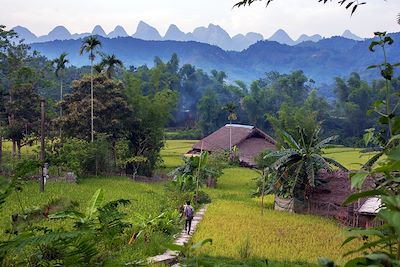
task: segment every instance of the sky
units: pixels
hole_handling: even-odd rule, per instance
[[[239,33],[256,32],[263,34],[267,38],[279,29],[284,29],[292,38],[296,39],[302,34],[320,34],[325,37],[340,35],[347,29],[362,37],[371,37],[375,31],[399,32],[400,26],[396,22],[397,15],[400,11],[400,0],[364,0],[368,4],[360,6],[354,15],[350,17],[350,12],[337,4],[338,0],[334,0],[324,5],[316,0],[275,0],[265,9],[265,2],[255,2],[252,6],[243,8],[231,8],[238,0],[93,0],[0,0],[0,7],[4,7],[1,12],[0,23],[10,28],[19,25],[27,27],[37,35],[45,35],[56,26],[63,25],[67,27],[71,33],[90,32],[95,25],[101,25],[107,34],[118,25],[123,26],[129,34],[133,34],[139,21],[143,21],[157,28],[163,36],[171,24],[176,24],[183,32],[188,32],[199,26],[206,26],[210,23],[219,25],[223,28],[232,36]]]

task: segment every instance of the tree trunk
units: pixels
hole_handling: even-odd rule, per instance
[[[18,153],[18,159],[21,159],[21,140],[17,140],[16,145],[17,143]]]
[[[232,120],[230,120],[230,140],[229,151],[232,152]]]
[[[16,141],[14,140],[12,140],[12,157],[15,158],[16,154]]]
[[[265,179],[266,175],[265,177],[266,174],[264,170],[263,169],[262,178],[262,185],[261,200],[261,213],[263,216],[264,212],[264,203],[265,187]]]
[[[61,78],[60,81],[61,79],[60,84],[60,118],[62,117],[63,113],[63,112],[62,108],[61,103],[63,99],[63,82]],[[60,134],[60,139],[62,142],[62,127],[60,124],[60,130],[59,128]]]
[[[115,171],[116,173],[118,169],[117,164],[116,148],[116,143],[115,138],[112,142],[112,155],[114,164],[113,165]]]

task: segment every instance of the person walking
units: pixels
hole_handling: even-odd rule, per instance
[[[190,233],[192,220],[193,220],[194,209],[193,208],[190,204],[190,201],[188,201],[187,201],[185,206],[184,204],[184,210],[183,210],[185,218],[185,231],[187,231],[188,236]]]

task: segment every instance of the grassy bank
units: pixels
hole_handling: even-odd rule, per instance
[[[48,203],[52,200],[62,197],[75,201],[79,204],[78,209],[84,213],[88,202],[97,189],[103,189],[104,195],[104,199],[103,203],[114,200],[121,199],[126,199],[131,201],[130,205],[121,208],[127,215],[127,221],[133,220],[136,212],[146,216],[155,216],[166,210],[172,208],[165,194],[164,185],[159,183],[152,184],[138,183],[127,178],[115,177],[108,178],[88,178],[84,179],[78,184],[71,184],[60,182],[51,182],[47,183],[45,193],[38,193],[39,184],[35,182],[27,182],[23,187],[23,191],[18,196],[15,192],[8,198],[5,206],[0,212],[0,219],[1,239],[5,238],[4,230],[10,228],[11,215],[15,213],[22,213],[21,209],[29,209],[36,206],[39,207]],[[126,233],[122,238],[123,242],[115,247],[113,251],[106,251],[110,258],[110,265],[115,266],[120,266],[127,262],[145,258],[163,252],[165,248],[160,245],[169,242],[173,240],[172,235],[165,235],[161,233],[153,233],[148,243],[139,240],[131,246],[127,244],[132,233]],[[64,220],[65,221],[43,220],[39,224],[50,227],[61,226],[67,229],[72,227],[72,221]]]

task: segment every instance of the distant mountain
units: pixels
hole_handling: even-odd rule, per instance
[[[30,43],[38,41],[37,40],[37,36],[30,31],[30,30],[24,27],[20,26],[17,26],[11,29],[13,30],[17,33],[20,40],[23,39],[24,39],[26,43]]]
[[[364,39],[354,34],[349,30],[346,30],[342,35],[342,37],[349,39],[355,40],[358,41],[363,41]]]
[[[206,27],[198,27],[192,32],[186,33],[182,31],[174,24],[170,25],[164,37],[161,36],[157,29],[140,20],[136,32],[132,36],[139,39],[146,40],[164,40],[187,41],[195,41],[218,46],[223,49],[229,51],[241,51],[258,42],[264,40],[263,35],[252,32],[245,34],[238,34],[232,37],[222,28],[218,25],[210,24]],[[20,36],[20,39],[25,39],[27,43],[42,42],[57,40],[77,39],[86,37],[93,34],[109,38],[126,37],[129,35],[122,26],[118,26],[111,32],[107,35],[101,26],[97,24],[91,33],[77,33],[71,34],[64,26],[58,26],[47,35],[37,37],[26,28],[19,26],[14,28]],[[317,34],[310,36],[302,34],[295,42],[284,30],[280,29],[271,36],[268,40],[292,46],[298,44],[311,42],[316,43],[324,38]],[[347,30],[341,35],[346,39],[359,41],[364,40]]]
[[[84,38],[93,34],[88,32],[86,33],[78,33],[72,34],[72,39],[76,39],[74,40]]]
[[[57,26],[51,31],[50,31],[48,35],[41,36],[39,37],[39,41],[43,42],[47,41],[58,40],[67,40],[72,38],[72,36],[70,32],[63,26]]]
[[[275,41],[281,44],[294,45],[295,45],[295,42],[284,30],[280,29],[274,33],[270,38],[267,39],[270,41]]]
[[[225,50],[233,50],[232,47],[231,42],[231,38],[227,32],[219,26],[213,24],[209,24],[207,28],[205,27],[199,27],[194,30],[192,34],[193,37],[192,41],[193,40],[218,46]]]
[[[264,40],[264,39],[263,35],[257,33],[251,32],[245,35],[241,34],[236,35],[233,37],[232,38],[232,50],[241,51],[247,48],[256,42]]]
[[[126,66],[152,65],[155,56],[168,61],[173,53],[178,53],[181,65],[188,63],[207,71],[214,69],[226,71],[231,82],[238,79],[248,82],[263,76],[265,72],[276,71],[286,73],[296,70],[303,70],[307,76],[319,83],[331,84],[336,76],[342,77],[347,76],[352,72],[359,72],[363,79],[371,80],[379,77],[379,72],[372,70],[367,70],[366,67],[380,61],[380,55],[376,53],[370,53],[368,47],[371,40],[357,41],[341,37],[326,38],[316,42],[308,41],[292,46],[270,41],[259,41],[241,52],[225,51],[216,46],[192,41],[148,41],[127,37],[111,39],[99,37],[103,44],[102,51],[108,54],[114,54],[123,61]],[[72,64],[79,66],[88,64],[87,58],[79,56],[79,48],[82,40],[66,40],[31,44],[33,48],[49,58],[54,58],[63,52],[69,53],[69,59]],[[400,50],[388,46],[387,54],[390,62],[400,57]],[[400,33],[390,34],[395,41],[400,43]]]
[[[171,24],[168,29],[163,39],[166,40],[187,41],[189,39],[188,35],[181,31],[175,24]]]
[[[92,35],[98,35],[103,37],[107,37],[107,35],[103,29],[100,25],[96,25],[92,31]]]
[[[311,36],[305,35],[307,34],[303,34],[294,42],[297,44],[304,42],[310,41],[313,42],[317,42],[323,39],[323,37],[321,35],[317,34]]]
[[[157,30],[157,29],[142,21],[140,21],[137,27],[136,33],[131,36],[138,39],[147,40],[160,40],[162,39],[161,36]]]
[[[108,36],[109,38],[124,37],[130,36],[128,34],[122,26],[116,26],[114,30],[109,33]]]

